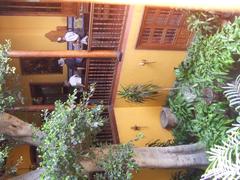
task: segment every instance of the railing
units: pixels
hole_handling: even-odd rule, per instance
[[[87,60],[86,69],[86,77],[85,81],[87,86],[88,86],[92,83],[96,83],[96,87],[95,92],[92,98],[93,100],[97,102],[101,102],[102,101],[104,105],[111,105],[112,90],[114,85],[115,75],[118,63],[115,59],[100,58],[96,58],[94,59],[89,59]]]
[[[92,83],[96,83],[96,87],[95,92],[92,98],[90,99],[97,103],[101,103],[102,102],[108,108],[104,111],[103,116],[106,117],[107,121],[102,131],[98,134],[97,138],[98,142],[117,143],[119,143],[118,135],[116,125],[115,118],[113,110],[111,106],[112,94],[115,81],[116,69],[117,69],[118,61],[116,61],[116,58],[112,59],[102,58],[97,58],[93,59],[87,59],[86,68],[86,76],[85,78],[86,86],[88,86]]]
[[[88,50],[105,50],[103,49],[110,50],[119,50],[120,48],[121,43],[123,34],[125,27],[126,19],[128,10],[128,6],[124,5],[120,5],[100,4],[91,4],[90,14],[89,31],[89,43]]]
[[[116,127],[115,120],[114,112],[112,107],[110,106],[106,106],[106,108],[102,114],[103,117],[106,118],[106,122],[104,126],[100,132],[97,135],[96,139],[98,143],[101,142],[111,144],[115,144],[119,143],[119,139]]]
[[[123,38],[128,10],[128,6],[124,5],[98,4],[92,3],[90,9],[89,25],[89,29],[88,50],[116,50],[120,51],[121,47],[121,43]],[[98,141],[102,142],[115,143],[119,143],[118,133],[117,130],[114,113],[112,106],[112,96],[115,80],[116,72],[118,67],[118,63],[117,58],[105,58],[95,58],[87,59],[86,68],[86,73],[85,80],[87,87],[92,83],[96,83],[96,89],[94,95],[91,99],[97,102],[103,102],[104,105],[108,106],[108,110],[105,110],[104,115],[108,120],[105,125],[102,131],[98,135]]]

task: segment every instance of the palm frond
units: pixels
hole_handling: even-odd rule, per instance
[[[235,83],[228,83],[227,86],[223,87],[224,90],[225,88],[224,94],[229,101],[229,106],[234,108],[237,112],[240,112],[240,75],[239,75],[234,82]]]
[[[225,89],[224,94],[229,101],[229,106],[235,108],[235,109],[239,114],[238,118],[237,118],[236,122],[231,129],[227,131],[227,138],[223,143],[220,147],[220,145],[216,145],[208,151],[209,156],[209,160],[211,163],[205,173],[201,178],[201,180],[211,179],[215,180],[222,179],[226,180],[233,179],[240,179],[240,74],[236,79],[234,83],[228,83],[227,86],[223,87]]]
[[[217,145],[209,150],[208,154],[211,156],[209,156],[209,160],[211,163],[206,172],[201,178],[202,180],[211,179],[217,180],[220,179],[227,179],[225,180],[232,179],[240,179],[240,123],[238,122],[239,123],[235,124],[233,128],[228,131],[228,137],[226,141],[225,142],[224,141],[222,146]]]
[[[159,86],[152,84],[132,84],[125,87],[121,85],[122,89],[122,90],[119,91],[118,94],[119,95],[124,99],[130,102],[138,103],[142,103],[146,101],[147,100],[152,100],[158,95],[159,87]]]

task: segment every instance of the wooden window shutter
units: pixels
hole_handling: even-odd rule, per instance
[[[0,15],[4,15],[23,16],[77,16],[78,14],[79,3],[66,3],[54,2],[50,3],[40,2],[19,2],[16,0],[11,1],[3,0],[1,1],[0,2]]]
[[[182,11],[168,8],[150,7],[145,7],[145,10],[139,35],[137,45],[137,49],[154,49],[177,50],[186,50],[188,44],[192,37],[191,33],[187,28],[186,17],[186,13]]]

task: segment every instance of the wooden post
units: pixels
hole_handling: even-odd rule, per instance
[[[60,57],[73,58],[81,57],[84,58],[117,58],[119,53],[117,51],[103,50],[93,51],[81,50],[75,51],[77,50],[72,50],[54,51],[22,51],[15,50],[7,52],[7,55],[10,57],[20,58],[23,57],[57,57],[62,58]]]
[[[91,3],[90,8],[89,23],[88,39],[88,50],[91,50],[92,44],[92,32],[93,24],[94,10],[94,5],[95,4]]]

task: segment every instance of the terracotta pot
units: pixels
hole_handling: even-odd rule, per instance
[[[174,113],[171,112],[170,108],[166,107],[163,107],[163,108],[160,114],[160,118],[161,126],[166,129],[170,129],[174,128],[177,124],[177,122],[178,122],[176,117]]]

